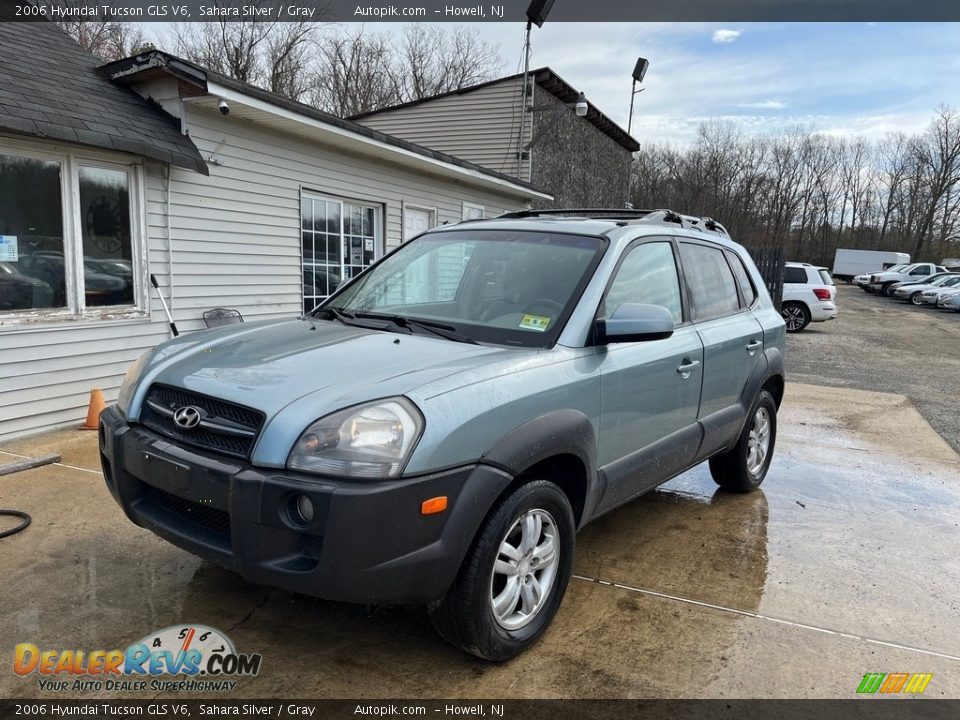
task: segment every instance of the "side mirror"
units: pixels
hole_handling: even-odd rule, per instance
[[[623,303],[609,318],[597,320],[597,337],[601,344],[645,341],[669,338],[674,333],[674,320],[672,314],[663,306],[635,303]]]

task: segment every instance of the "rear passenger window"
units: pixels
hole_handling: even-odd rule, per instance
[[[670,310],[676,324],[682,322],[681,295],[677,270],[671,243],[667,242],[649,242],[630,249],[621,264],[606,296],[604,312],[608,318],[623,303],[638,303],[658,305]]]
[[[806,269],[799,267],[785,267],[784,281],[785,283],[806,284],[807,280]]]
[[[748,272],[739,256],[734,252],[727,252],[726,254],[741,291],[744,302],[744,307],[750,307],[757,298],[756,291],[752,283]]]
[[[739,300],[736,287],[736,282],[722,250],[698,244],[680,243],[680,253],[693,314],[695,320],[705,320],[739,311]]]

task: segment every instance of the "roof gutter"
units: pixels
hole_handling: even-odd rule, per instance
[[[551,195],[467,168],[461,167],[368,137],[362,134],[320,121],[264,101],[214,82],[207,79],[207,92],[226,101],[245,105],[260,111],[314,128],[333,136],[340,137],[375,147],[384,154],[393,156],[399,161],[421,166],[434,167],[441,175],[456,175],[473,184],[495,189],[511,195],[526,198],[536,198],[550,201],[554,199]],[[184,102],[190,102],[191,98],[184,98]]]

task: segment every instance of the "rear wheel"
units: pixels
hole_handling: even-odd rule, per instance
[[[763,390],[753,405],[750,417],[736,445],[728,452],[712,457],[709,462],[711,474],[716,483],[724,489],[737,492],[748,492],[757,489],[764,480],[773,456],[776,437],[776,403],[769,391]]]
[[[787,332],[799,332],[806,328],[811,319],[810,313],[807,307],[800,303],[792,302],[785,302],[782,306],[781,313],[786,325]]]
[[[575,529],[573,514],[569,501],[561,489],[551,482],[539,480],[521,486],[498,506],[483,524],[454,583],[446,595],[429,607],[434,626],[445,639],[467,652],[486,660],[501,661],[514,657],[532,645],[548,627],[561,603],[571,574]]]

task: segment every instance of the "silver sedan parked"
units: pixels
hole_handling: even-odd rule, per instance
[[[948,309],[960,312],[960,288],[951,288],[951,289],[939,292],[936,301],[936,307],[940,309]]]
[[[901,284],[893,293],[895,298],[908,301],[915,305],[919,305],[923,304],[923,296],[925,292],[932,292],[935,301],[936,293],[941,289],[953,286],[955,283],[960,282],[960,274],[954,273],[948,274],[939,274],[934,278],[925,283],[911,284]]]

